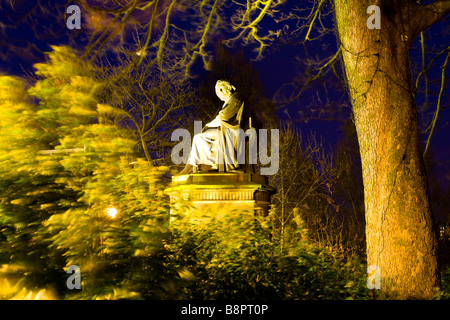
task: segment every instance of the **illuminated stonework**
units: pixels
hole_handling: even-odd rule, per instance
[[[258,214],[267,215],[269,208],[271,195],[275,193],[275,189],[269,186],[267,181],[267,177],[251,173],[241,173],[237,174],[229,173],[213,173],[209,174],[192,174],[172,177],[172,186],[166,189],[165,193],[170,196],[171,208],[171,216],[178,214],[185,214],[190,216],[194,219],[200,215],[205,219],[209,217],[217,217],[225,212],[229,212],[234,210],[251,214]],[[187,206],[183,207],[184,202]]]

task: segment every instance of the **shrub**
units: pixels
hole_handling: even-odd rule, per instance
[[[254,219],[246,213],[234,211],[224,215],[221,219],[213,219],[204,225],[186,226],[186,222],[179,228],[172,231],[173,240],[170,246],[171,253],[165,257],[170,259],[164,264],[167,268],[177,270],[180,279],[177,283],[180,299],[332,299],[365,298],[367,291],[365,287],[366,276],[364,264],[357,259],[345,261],[326,249],[322,249],[306,240],[300,240],[283,252],[271,237],[271,225],[269,218],[259,217]],[[300,229],[295,232],[302,234],[308,231]]]

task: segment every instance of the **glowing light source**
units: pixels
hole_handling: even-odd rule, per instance
[[[115,207],[111,206],[106,209],[106,213],[109,217],[113,219],[117,216],[118,212],[118,211]]]

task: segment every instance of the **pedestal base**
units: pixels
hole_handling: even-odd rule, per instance
[[[204,220],[208,217],[220,218],[220,215],[235,210],[253,215],[258,214],[267,215],[270,205],[270,196],[275,193],[275,189],[269,186],[266,177],[257,174],[249,173],[212,173],[208,174],[195,174],[172,176],[172,185],[164,191],[170,197],[171,207],[171,216],[178,214],[184,214],[189,216],[195,220]],[[191,206],[184,207],[183,205],[187,200]]]

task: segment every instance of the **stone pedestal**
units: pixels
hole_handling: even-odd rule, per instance
[[[246,212],[251,215],[258,214],[267,215],[270,205],[270,196],[275,193],[275,189],[269,186],[267,181],[267,177],[251,173],[211,173],[209,174],[195,174],[172,176],[172,185],[164,191],[170,197],[171,207],[171,216],[178,214],[184,214],[189,216],[195,220],[204,220],[208,217],[220,218],[221,213],[233,211],[235,208],[241,212]],[[182,206],[184,202],[189,206]]]

